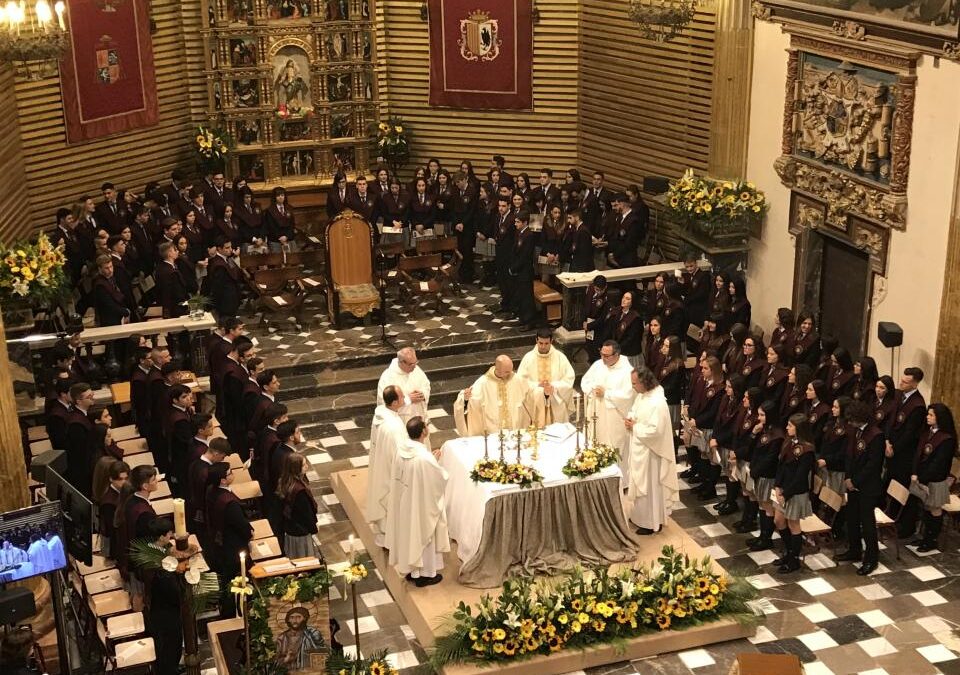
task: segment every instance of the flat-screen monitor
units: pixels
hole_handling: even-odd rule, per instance
[[[67,550],[75,559],[88,565],[92,564],[93,536],[93,504],[83,494],[52,468],[47,467],[45,484],[48,501],[59,501],[63,518]]]
[[[66,566],[63,522],[59,502],[48,502],[18,510],[0,514],[0,584],[16,581],[58,570]]]

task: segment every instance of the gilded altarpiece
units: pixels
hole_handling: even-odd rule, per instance
[[[227,130],[236,144],[227,174],[245,177],[250,183],[328,182],[339,170],[349,174],[369,172],[370,154],[377,123],[377,95],[374,71],[375,47],[372,0],[207,0],[208,25],[204,32],[207,60],[208,112],[209,124]]]

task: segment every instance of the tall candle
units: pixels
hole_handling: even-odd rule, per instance
[[[355,538],[353,534],[351,534],[348,539],[349,547],[349,552],[351,563],[352,564],[354,559],[355,553]]]
[[[174,529],[176,538],[180,539],[188,537],[185,515],[185,503],[183,499],[177,498],[173,500]]]
[[[239,553],[240,561],[240,577],[245,579],[246,575],[246,551],[242,549]]]
[[[61,30],[66,30],[64,17],[65,9],[65,4],[62,0],[60,0],[54,4],[54,10],[56,14],[58,23]]]

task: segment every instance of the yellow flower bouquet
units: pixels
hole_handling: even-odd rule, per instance
[[[65,269],[66,257],[62,244],[54,246],[46,234],[40,233],[35,242],[25,241],[18,242],[9,247],[0,247],[0,303],[9,304],[29,304],[33,306],[43,305],[55,299],[61,291],[66,281]]]
[[[402,118],[398,116],[392,116],[385,122],[381,122],[377,128],[376,152],[381,161],[387,163],[394,174],[409,160],[410,154],[409,138]]]
[[[201,171],[206,172],[217,170],[222,170],[231,146],[232,141],[228,134],[219,129],[202,126],[197,127],[193,145]]]
[[[671,182],[666,198],[667,211],[675,221],[681,225],[712,236],[722,235],[742,235],[745,239],[750,227],[761,221],[768,207],[764,193],[749,181],[722,181],[696,175],[692,169],[688,169],[681,178]]]
[[[559,582],[538,581],[527,575],[505,580],[497,599],[485,594],[475,607],[461,602],[452,615],[449,632],[437,639],[431,657],[431,665],[438,670],[449,664],[468,662],[482,664],[547,654],[569,648],[580,649],[599,644],[618,642],[652,632],[690,627],[727,616],[748,622],[755,616],[746,603],[756,595],[756,590],[743,579],[732,580],[714,570],[710,558],[692,559],[666,545],[654,565],[624,570],[612,574],[607,566],[597,565],[585,570],[579,567],[572,570]]]

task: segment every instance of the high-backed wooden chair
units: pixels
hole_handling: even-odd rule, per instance
[[[398,269],[402,279],[401,296],[407,305],[412,315],[422,299],[432,297],[435,301],[434,311],[439,311],[442,303],[441,297],[443,290],[447,283],[440,270],[442,263],[442,257],[440,253],[434,253],[426,255],[401,256],[398,262]]]
[[[380,306],[380,296],[374,281],[373,250],[373,228],[364,218],[347,208],[326,225],[325,238],[328,309],[333,325],[339,326],[339,313],[346,312],[358,318],[363,318]]]
[[[416,244],[417,255],[440,253],[443,257],[443,262],[439,269],[440,274],[446,279],[448,285],[458,295],[462,294],[459,283],[460,270],[463,260],[462,254],[459,252],[456,237],[444,237],[434,239],[418,240]]]

